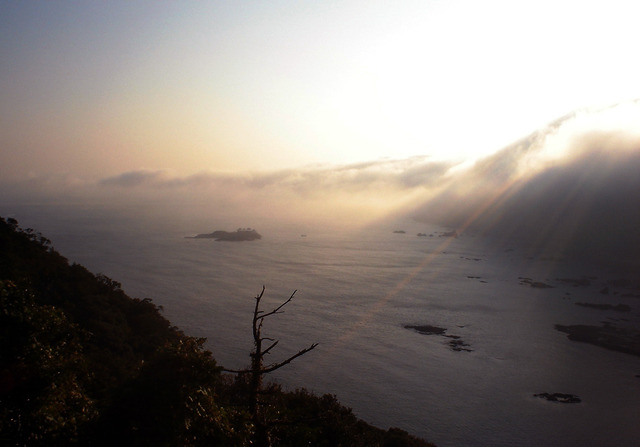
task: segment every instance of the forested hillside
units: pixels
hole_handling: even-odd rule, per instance
[[[255,444],[255,430],[249,408],[247,378],[243,375],[225,375],[204,346],[205,339],[186,336],[161,315],[161,309],[149,300],[128,297],[118,282],[69,262],[52,248],[49,240],[30,229],[22,230],[14,219],[0,219],[0,444],[9,446],[106,445],[194,446],[201,445],[239,446]],[[264,385],[261,396],[271,444],[283,446],[315,445],[320,446],[431,446],[399,429],[381,430],[358,419],[332,395],[316,396],[304,390],[285,392],[277,384]]]

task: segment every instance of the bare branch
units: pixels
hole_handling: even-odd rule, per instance
[[[262,354],[263,356],[269,353],[269,351],[273,348],[278,344],[279,340],[275,340],[269,347],[262,351]],[[270,340],[272,340],[271,338]]]
[[[259,305],[265,291],[265,287],[263,284],[260,294],[255,297],[256,302],[254,310],[253,319],[253,334],[254,340],[258,340],[262,323],[262,319],[259,325],[257,325],[258,318],[258,314],[262,312],[259,309]]]
[[[258,317],[259,319],[263,319],[267,317],[268,316],[278,313],[282,313],[283,312],[279,312],[282,308],[292,300],[297,290],[294,290],[294,291],[288,299],[279,306],[273,310],[265,314]],[[264,292],[264,288],[263,286],[263,290]]]
[[[239,374],[243,374],[250,373],[253,371],[249,369],[241,370],[235,370],[224,368],[222,368],[221,371],[230,373]]]
[[[273,364],[259,370],[260,374],[264,374],[269,373],[278,369],[292,362],[296,358],[303,355],[318,346],[318,343],[314,343],[310,346],[300,351],[294,355],[283,361],[278,363]],[[241,374],[248,373],[252,373],[255,371],[251,369],[239,370],[234,370],[223,368],[222,367],[222,371],[232,373]],[[269,346],[266,350],[262,351],[262,355],[267,354],[271,349],[277,345],[279,341],[275,341],[271,346]]]
[[[296,358],[314,349],[319,344],[314,342],[311,346],[300,351],[286,360],[276,364],[271,365],[265,368],[261,369],[261,373],[264,374],[269,373],[278,369],[294,360]]]

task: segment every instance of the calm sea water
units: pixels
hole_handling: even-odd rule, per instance
[[[65,219],[32,211],[16,215],[23,226],[33,226],[53,240],[54,246],[69,259],[121,282],[129,296],[153,298],[171,321],[191,335],[208,337],[208,346],[221,366],[240,369],[249,363],[253,298],[265,284],[264,310],[270,310],[298,290],[283,314],[269,318],[262,333],[281,340],[270,361],[279,361],[316,341],[320,346],[271,377],[290,388],[305,387],[317,393],[331,393],[366,421],[381,427],[397,426],[442,446],[576,446],[593,445],[638,446],[640,434],[640,358],[570,341],[553,327],[557,324],[599,324],[603,321],[640,327],[640,299],[599,294],[606,276],[557,261],[530,259],[523,253],[493,249],[481,240],[467,235],[457,238],[437,237],[442,229],[406,222],[406,234],[392,233],[396,227],[382,226],[351,232],[310,231],[307,235],[275,228],[264,232],[262,241],[235,243],[183,238],[192,233],[207,232],[220,228],[189,228],[177,224],[167,228],[109,217]],[[583,401],[579,404],[555,404],[532,396],[544,392],[576,393]],[[627,304],[634,310],[624,313],[576,306],[576,302]],[[421,334],[404,326],[427,324],[447,328],[446,334],[460,338]],[[590,286],[576,287],[555,280],[560,277],[579,277],[585,274],[599,277]],[[524,277],[550,284],[555,287],[540,290],[521,283]],[[468,351],[454,351],[448,343],[458,339]],[[433,237],[416,237],[416,232],[433,233]]]

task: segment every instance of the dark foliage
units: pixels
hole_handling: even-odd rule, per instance
[[[10,281],[0,281],[0,434],[2,445],[61,445],[78,440],[83,423],[90,421],[95,414],[95,406],[86,389],[88,378],[87,368],[81,353],[81,340],[84,334],[65,317],[64,313],[52,306],[38,304],[30,292]]]
[[[0,219],[0,446],[119,445],[187,446],[210,445],[233,446],[249,445],[253,429],[246,404],[247,382],[242,376],[235,379],[222,375],[211,354],[203,347],[205,340],[186,336],[165,319],[151,300],[130,298],[122,290],[120,284],[103,275],[95,275],[79,265],[71,264],[53,249],[49,240],[30,229],[22,230],[14,219]],[[428,444],[398,429],[380,430],[359,420],[333,396],[317,397],[303,390],[284,392],[276,385],[270,385],[265,396],[270,417],[281,421],[274,430],[277,445],[287,446],[302,445],[335,446],[343,445],[423,446]]]

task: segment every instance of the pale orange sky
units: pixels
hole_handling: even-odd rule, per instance
[[[490,153],[563,114],[580,107],[601,105],[640,97],[640,66],[635,55],[637,6],[632,2],[523,1],[288,2],[108,2],[50,2],[0,2],[0,101],[2,148],[0,155],[0,174],[4,180],[46,176],[104,177],[138,169],[168,169],[180,175],[208,172],[265,171],[318,164],[331,165],[423,155],[439,159],[462,159]]]

